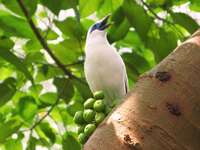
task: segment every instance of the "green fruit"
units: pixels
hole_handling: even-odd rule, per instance
[[[86,126],[84,130],[85,135],[89,137],[94,131],[96,128],[95,124],[90,124],[86,125]]]
[[[95,121],[97,124],[101,123],[104,119],[105,118],[105,114],[101,112],[102,113],[96,113],[95,117]]]
[[[93,110],[89,109],[85,109],[83,113],[83,117],[85,121],[89,123],[93,121],[95,116],[95,112]]]
[[[94,98],[91,98],[87,99],[84,103],[84,108],[87,109],[93,108],[93,103],[94,105],[95,99]]]
[[[103,112],[105,108],[105,104],[104,104],[103,100],[98,100],[94,103],[93,107],[95,111],[99,112]]]
[[[85,133],[81,133],[78,135],[78,139],[81,144],[84,144],[87,140],[88,139]]]
[[[77,131],[78,134],[82,133],[83,132],[84,132],[85,125],[79,125]]]
[[[95,99],[103,99],[104,98],[104,94],[103,91],[97,91],[93,94]]]
[[[75,114],[73,119],[75,123],[79,124],[83,124],[85,122],[83,116],[83,111],[77,111]]]

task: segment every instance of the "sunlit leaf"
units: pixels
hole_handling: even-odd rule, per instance
[[[30,80],[33,81],[32,75],[31,75],[26,66],[24,62],[11,52],[9,49],[13,47],[13,42],[12,42],[8,39],[3,38],[5,37],[1,37],[0,40],[0,57],[7,61],[16,67],[19,71],[23,72],[26,77]]]
[[[15,139],[8,139],[10,140],[6,141],[5,145],[5,149],[8,150],[13,150],[13,148],[16,150],[23,150],[22,141]]]
[[[122,4],[124,0],[102,0],[100,3],[100,4],[98,8],[97,15],[102,18],[103,17],[107,15],[112,13],[113,12],[122,5]]]
[[[46,92],[48,93],[45,93],[41,95],[40,96],[39,98],[42,103],[49,105],[55,104],[57,100],[57,93],[50,92]]]
[[[29,96],[24,96],[26,97],[22,97],[19,102],[18,105],[18,107],[17,107],[19,115],[26,121],[32,121],[32,120],[37,113],[38,108],[36,103],[35,102],[34,98]]]
[[[31,29],[28,24],[24,19],[14,16],[7,12],[2,10],[0,10],[0,29],[2,29],[5,35],[8,36],[15,36],[25,38],[35,39],[35,37]]]
[[[81,17],[85,17],[91,14],[97,10],[97,8],[98,8],[100,4],[103,0],[79,0],[80,11]]]

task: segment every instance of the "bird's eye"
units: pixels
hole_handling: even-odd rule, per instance
[[[94,24],[96,25],[92,25],[94,26],[92,27],[90,32],[92,32],[97,29],[99,28],[99,24]]]

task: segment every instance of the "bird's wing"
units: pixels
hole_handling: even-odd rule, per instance
[[[126,95],[128,92],[128,80],[126,70],[125,71],[125,75],[124,79],[125,85],[124,83]]]

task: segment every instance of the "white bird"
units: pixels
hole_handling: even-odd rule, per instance
[[[121,57],[118,53],[115,48],[110,45],[107,39],[107,34],[105,30],[110,24],[106,23],[109,17],[109,15],[102,20],[91,26],[87,34],[85,49],[85,53],[86,55],[84,65],[84,70],[87,82],[88,82],[90,88],[93,93],[96,91],[102,90],[104,92],[106,101],[109,105],[112,105],[115,100],[121,100],[126,94],[128,90],[127,76],[126,71],[125,65]]]

